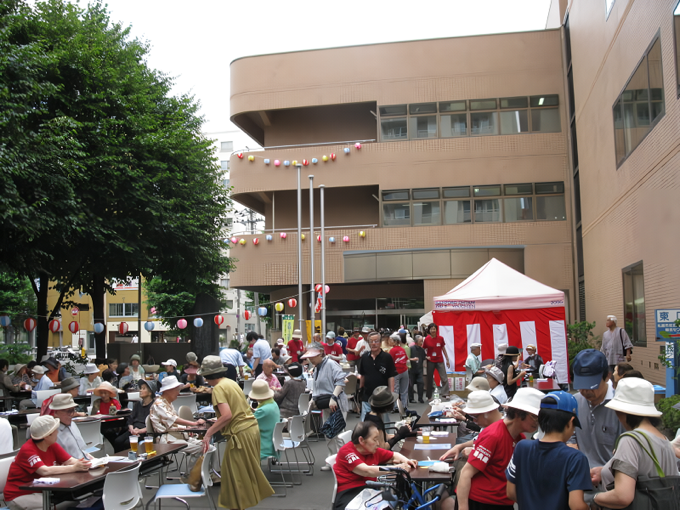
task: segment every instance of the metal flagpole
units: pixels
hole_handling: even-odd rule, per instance
[[[303,325],[303,306],[302,283],[302,241],[301,236],[302,232],[301,227],[302,210],[301,199],[301,164],[297,165],[297,217],[298,251],[298,314],[299,316],[298,321],[299,325],[298,328],[302,334],[304,330]]]
[[[320,224],[321,246],[321,282],[322,290],[321,288],[322,296],[321,316],[322,326],[322,336],[325,336],[326,330],[326,303],[325,280],[325,246],[326,242],[325,235],[325,200],[324,202],[325,189],[325,185],[320,185]]]
[[[313,184],[314,175],[309,175],[309,194],[310,220],[310,268],[311,272],[310,291],[310,311],[309,315],[311,320],[311,331],[312,339],[315,332],[315,285],[314,262],[314,207]]]

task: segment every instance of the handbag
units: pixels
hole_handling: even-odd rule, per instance
[[[324,394],[318,396],[313,399],[316,406],[318,410],[328,409],[330,406],[330,402],[333,396],[332,394]]]
[[[647,435],[640,431],[635,431],[638,433],[626,432],[617,439],[616,448],[621,437],[626,436],[634,438],[642,449],[653,461],[658,477],[638,476],[636,483],[635,495],[632,503],[623,510],[680,510],[680,476],[666,476],[659,463],[650,440]],[[638,436],[638,434],[644,437],[650,450],[647,449]]]
[[[197,460],[191,470],[189,474],[187,483],[191,492],[200,492],[202,485],[202,475],[201,477],[202,466],[204,459],[204,455],[201,455]]]
[[[326,438],[331,439],[335,437],[339,434],[345,429],[346,423],[342,413],[339,408],[336,411],[332,413],[327,421],[323,425],[319,431],[324,434]]]

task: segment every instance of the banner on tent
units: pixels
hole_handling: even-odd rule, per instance
[[[445,340],[448,355],[455,371],[465,371],[464,365],[468,355],[470,343],[482,343],[481,360],[493,359],[498,355],[497,345],[503,343],[516,346],[524,351],[523,357],[527,356],[525,349],[528,344],[535,345],[539,354],[545,362],[552,360],[556,362],[556,374],[558,382],[565,383],[569,380],[565,311],[563,307],[557,308],[528,309],[495,311],[433,311],[433,318],[439,329],[439,333]]]

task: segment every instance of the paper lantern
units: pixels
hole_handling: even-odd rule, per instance
[[[49,324],[49,330],[54,333],[59,332],[61,329],[61,323],[59,320],[53,319]]]
[[[127,323],[125,322],[121,322],[119,325],[118,330],[121,335],[123,335],[127,333],[129,329],[129,327]]]
[[[250,315],[250,311],[246,310],[244,312],[244,316],[245,320],[249,320],[251,313]]]
[[[349,236],[343,236],[343,242],[348,243],[350,240]]]
[[[153,331],[155,327],[155,323],[151,321],[147,321],[144,325],[145,330],[149,332]]]
[[[254,245],[259,245],[259,238],[255,238],[252,240]]]
[[[258,310],[258,315],[262,317],[266,316],[267,314],[267,308],[265,307],[259,307]]]
[[[287,237],[287,233],[283,232],[279,234],[281,239],[286,239]]]
[[[150,312],[153,315],[155,315],[157,311],[156,308],[157,307],[151,307]]]
[[[249,155],[248,157],[248,161],[250,162],[254,162],[255,158],[253,155]]]
[[[360,148],[361,150],[361,143],[355,143],[355,148],[359,150]]]
[[[236,237],[232,237],[230,240],[232,244],[237,244],[238,240]]]
[[[271,164],[270,163],[270,159],[265,158],[264,160],[264,164],[267,165]]]
[[[286,160],[285,159],[283,163],[286,167],[290,166],[290,161]]]
[[[27,318],[24,322],[24,327],[26,331],[31,332],[35,329],[36,325],[37,325],[35,319],[31,318]]]
[[[237,156],[239,159],[243,159],[244,156],[243,153],[238,153]]]
[[[320,293],[322,288],[322,285],[321,284],[317,284],[315,287],[315,291],[318,293]],[[327,294],[329,292],[330,288],[327,284],[325,287],[325,293]]]
[[[275,310],[278,312],[282,312],[284,309],[284,304],[280,302],[279,302],[275,304]]]
[[[311,162],[313,163],[311,164],[316,164],[318,163],[318,159],[316,158],[312,158]]]
[[[247,245],[246,244],[246,241],[243,237],[241,240],[240,238],[239,244],[243,246]]]
[[[329,237],[329,243],[333,244],[334,242],[335,244],[335,238],[333,237]]]
[[[273,238],[272,235],[268,235],[270,234],[266,235],[266,240],[268,241],[272,241]]]
[[[297,300],[293,298],[292,298],[288,300],[288,306],[292,308],[295,308],[297,305]]]
[[[0,325],[3,327],[8,327],[11,323],[11,319],[10,317],[6,315],[2,315],[1,317],[0,315]]]
[[[350,148],[346,147],[348,148],[344,148],[344,153],[346,154],[350,154],[350,150],[351,152]]]
[[[70,321],[68,328],[71,333],[77,333],[79,330],[79,325],[77,321],[72,321],[71,323]]]
[[[317,241],[320,242],[321,242],[321,235],[318,235],[317,237]]]
[[[177,321],[177,327],[182,330],[186,328],[188,324],[186,320],[187,319],[182,318]]]
[[[336,159],[336,157],[335,153],[331,153],[330,155],[330,159],[333,161],[337,160]]]
[[[100,334],[104,332],[105,328],[105,325],[102,323],[95,323],[94,326],[94,330],[96,334]]]
[[[193,322],[194,327],[199,328],[203,326],[203,319],[199,317],[194,319]]]
[[[276,159],[275,161],[274,159],[274,166],[279,167],[281,163],[280,160]]]
[[[302,165],[304,166],[308,166],[309,165],[309,161],[307,159],[303,159],[302,161]]]
[[[305,234],[301,234],[301,239],[303,242],[306,238],[306,235]]]
[[[365,231],[361,231],[360,230],[359,235],[361,238],[365,238],[366,236],[366,235]]]
[[[217,315],[214,317],[214,321],[216,325],[221,326],[224,322],[225,318],[221,315]]]
[[[293,166],[297,166],[298,162],[297,160],[293,160],[292,163]]]
[[[328,160],[328,156],[324,155],[322,157],[322,161],[325,162],[329,161]]]

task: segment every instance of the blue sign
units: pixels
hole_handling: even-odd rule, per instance
[[[680,327],[676,326],[675,321],[680,319],[680,309],[655,309],[656,329],[656,341],[668,342],[674,340],[680,340]]]

